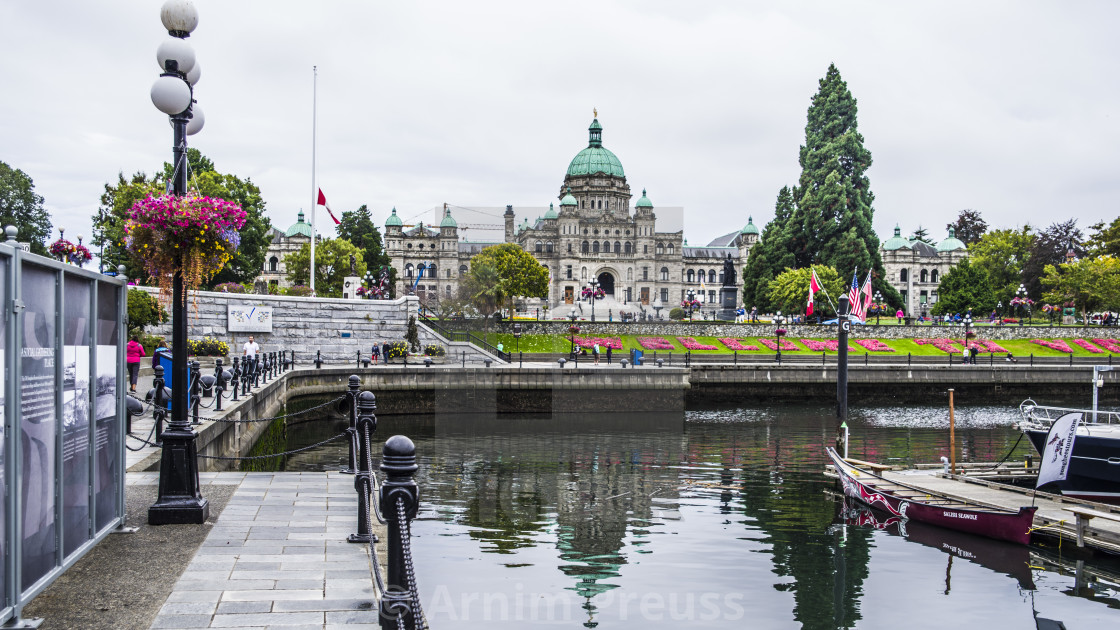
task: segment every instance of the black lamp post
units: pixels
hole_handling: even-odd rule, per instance
[[[172,374],[173,378],[171,420],[163,435],[158,498],[149,510],[149,523],[153,525],[172,524],[202,524],[209,516],[209,502],[200,495],[195,432],[191,429],[188,412],[187,309],[183,274],[181,267],[173,276],[172,299]],[[201,75],[193,50],[185,40],[198,24],[197,11],[190,0],[167,0],[161,8],[161,19],[170,36],[157,49],[157,58],[163,72],[152,86],[151,97],[154,105],[170,117],[174,137],[171,194],[183,196],[187,189],[187,136],[196,133],[202,128],[203,118],[200,110],[193,107],[193,86]]]
[[[576,330],[576,325],[575,323],[578,317],[576,309],[572,308],[569,313],[568,317],[571,323],[570,325],[571,343],[571,350],[574,355],[576,346],[574,339],[574,337]]]
[[[692,317],[696,302],[695,293],[694,289],[688,289],[686,296],[688,304],[689,318],[689,322],[692,323]]]
[[[882,296],[880,291],[876,291],[874,298],[875,299],[876,315],[876,326],[880,325],[880,320],[882,308]]]
[[[594,278],[589,281],[589,285],[591,289],[591,293],[589,298],[591,305],[591,321],[596,322],[595,313],[595,300],[597,299],[596,292],[600,282]]]
[[[774,323],[777,327],[775,332],[776,338],[776,362],[781,363],[781,337],[787,332],[781,328],[785,318],[781,315],[781,311],[776,311],[775,315],[773,319]]]
[[[1022,315],[1022,308],[1025,304],[1027,292],[1025,285],[1021,283],[1016,291],[1016,297],[1018,302],[1017,306],[1018,310],[1017,314],[1019,321],[1019,325],[1023,326]]]

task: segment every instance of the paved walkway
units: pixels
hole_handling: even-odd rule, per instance
[[[368,545],[347,543],[347,536],[357,530],[357,499],[352,476],[339,473],[255,473],[225,472],[200,474],[203,484],[239,484],[235,491],[152,623],[152,629],[218,628],[263,629],[277,627],[357,630],[378,628],[377,595],[374,590],[373,568]],[[129,473],[129,483],[157,484],[159,473]],[[377,554],[383,561],[386,552],[382,544]]]

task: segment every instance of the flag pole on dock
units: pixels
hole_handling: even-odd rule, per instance
[[[848,338],[850,330],[849,308],[850,302],[848,295],[841,295],[838,300],[839,304],[837,311],[839,328],[837,349],[838,353],[837,370],[837,407],[836,412],[837,420],[836,451],[844,453],[848,452],[846,424],[848,409]]]
[[[311,172],[312,177],[311,224],[310,263],[310,287],[313,296],[315,289],[315,258],[316,232],[315,227],[316,208],[318,201],[316,179],[316,127],[317,83],[317,66],[313,66],[313,100],[312,133],[312,148],[311,155],[312,159]]]

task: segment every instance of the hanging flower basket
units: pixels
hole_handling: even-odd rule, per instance
[[[576,325],[571,325],[569,328],[569,332],[573,334],[579,333],[580,331],[580,327]]]
[[[699,309],[702,305],[699,300],[694,300],[690,301],[686,299],[681,302],[681,307],[686,308]]]
[[[592,289],[589,287],[585,287],[581,292],[581,296],[584,298],[588,298],[593,297],[596,299],[603,299],[605,296],[605,291],[600,288]]]
[[[61,261],[76,265],[80,267],[92,259],[92,255],[86,247],[80,244],[76,245],[61,237],[50,245],[49,252],[51,255],[56,257]]]
[[[787,334],[787,330],[783,329],[780,328],[775,331],[776,336],[780,338],[781,337]]]
[[[157,197],[148,197],[135,203],[129,211],[129,220],[125,227],[126,247],[142,261],[146,270],[159,284],[161,301],[169,301],[174,274],[181,271],[186,289],[197,290],[205,282],[214,277],[232,257],[240,243],[239,232],[245,223],[246,213],[238,204],[217,198],[166,195]]]

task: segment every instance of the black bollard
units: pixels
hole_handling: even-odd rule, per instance
[[[357,351],[356,352],[356,368],[360,368],[361,366],[361,351],[359,350]]]
[[[216,359],[215,382],[215,394],[216,398],[215,403],[215,411],[222,411],[222,406],[221,404],[224,392],[227,373],[223,370],[223,359],[219,357]]]
[[[372,533],[369,500],[372,489],[370,464],[371,460],[370,443],[377,427],[377,422],[374,412],[376,408],[375,395],[367,390],[357,394],[357,423],[358,447],[357,460],[358,466],[355,478],[355,488],[358,494],[357,533],[348,536],[348,542],[355,543],[377,542],[377,537]]]
[[[153,417],[155,424],[155,442],[158,446],[162,441],[163,429],[167,411],[167,406],[166,389],[164,383],[164,369],[162,365],[159,365],[154,368],[155,373],[153,383],[153,388],[150,393],[150,397],[153,402]]]
[[[190,363],[189,379],[190,385],[190,402],[192,422],[191,423],[196,425],[200,423],[199,418],[199,409],[201,389],[200,384],[200,362],[196,360]]]
[[[347,474],[355,474],[358,470],[358,439],[357,426],[358,414],[357,403],[361,382],[360,378],[356,375],[351,375],[348,380],[348,389],[345,395],[345,403],[349,419],[349,425],[346,431],[350,439],[350,447],[348,455],[348,467],[340,472]]]
[[[316,369],[320,369],[323,362],[321,358],[321,350],[317,350],[316,354],[316,358],[314,360],[315,366],[316,364]]]
[[[397,628],[397,616],[401,617],[407,629],[416,627],[411,604],[412,597],[407,584],[407,563],[411,559],[405,556],[404,537],[408,521],[415,517],[418,507],[418,487],[413,478],[418,468],[415,455],[415,445],[408,437],[397,435],[388,439],[384,445],[380,469],[387,477],[381,487],[379,500],[381,511],[385,518],[388,532],[387,551],[387,590],[382,595],[380,616],[381,628],[391,630]],[[401,515],[398,511],[398,499],[403,503],[405,523],[400,522]]]
[[[253,379],[252,386],[255,388],[260,386],[260,382],[262,367],[262,363],[259,356],[252,358],[253,372]]]
[[[848,413],[848,341],[850,329],[849,310],[849,298],[843,294],[839,299],[838,312],[838,359],[837,382],[837,407],[836,411],[837,421],[836,447],[837,452],[845,453],[844,430]]]
[[[238,357],[234,357],[233,362],[233,366],[231,382],[232,401],[238,401],[240,368],[239,361],[240,361]]]

